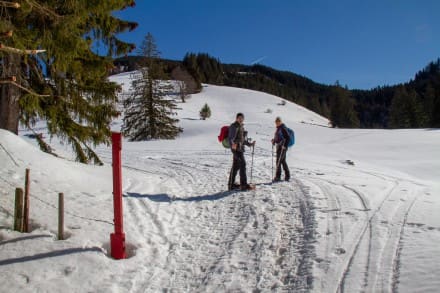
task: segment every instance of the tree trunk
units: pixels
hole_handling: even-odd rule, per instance
[[[20,110],[18,101],[20,97],[20,89],[12,84],[4,83],[0,85],[0,129],[5,129],[10,131],[18,135],[18,130],[19,114]],[[15,82],[20,83],[20,56],[12,54],[7,54],[3,56],[3,66],[1,76],[3,78],[8,78],[16,75],[17,81]]]

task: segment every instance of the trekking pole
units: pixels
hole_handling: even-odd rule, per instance
[[[251,167],[251,172],[250,179],[250,183],[252,183],[253,171],[254,154],[255,145],[253,145],[252,148],[252,152]]]
[[[272,181],[274,176],[274,144],[272,144],[272,169],[271,167],[272,171],[270,180]]]

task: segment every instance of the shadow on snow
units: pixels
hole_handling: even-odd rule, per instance
[[[213,201],[222,199],[240,191],[223,191],[217,193],[205,195],[189,197],[185,198],[175,197],[171,197],[167,194],[163,193],[164,194],[145,194],[133,193],[127,192],[129,193],[124,194],[124,197],[139,198],[146,198],[152,201],[157,202],[173,202],[177,201],[190,202]]]
[[[0,266],[3,266],[18,263],[22,263],[26,262],[39,260],[48,258],[64,256],[79,253],[90,252],[94,252],[103,253],[102,249],[98,247],[92,247],[90,248],[73,248],[54,251],[27,256],[21,257],[2,260],[0,260]]]
[[[35,239],[40,238],[53,238],[53,236],[49,235],[31,235],[27,236],[19,237],[7,240],[0,241],[0,246],[7,244],[14,243],[22,241]]]

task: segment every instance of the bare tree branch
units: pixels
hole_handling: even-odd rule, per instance
[[[0,50],[3,51],[11,53],[19,54],[24,55],[32,55],[45,52],[47,50],[41,50],[37,49],[33,50],[23,50],[3,45],[5,44],[0,43]]]

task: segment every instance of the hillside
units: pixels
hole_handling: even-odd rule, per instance
[[[0,266],[2,287],[12,292],[77,292],[151,292],[174,291],[205,292],[257,291],[320,292],[392,292],[436,292],[440,283],[435,273],[440,259],[439,195],[440,159],[438,148],[440,138],[438,130],[369,130],[329,128],[327,119],[291,102],[281,107],[279,97],[250,90],[204,84],[201,92],[179,105],[178,117],[184,132],[175,140],[160,140],[122,143],[125,228],[129,258],[118,262],[109,258],[109,235],[112,231],[111,149],[105,145],[95,148],[105,166],[89,166],[50,156],[37,150],[35,140],[23,129],[18,137],[0,130]],[[220,127],[233,122],[236,112],[245,113],[245,126],[256,143],[252,172],[258,190],[250,192],[225,192],[232,155],[216,141]],[[287,125],[295,130],[297,144],[288,152],[288,161],[294,180],[270,185],[272,173],[271,142],[275,116],[281,116]],[[31,209],[32,231],[29,235],[11,231],[14,187],[24,185],[24,169],[31,168]],[[67,241],[55,241],[57,192],[65,192]],[[113,81],[123,85],[122,97],[130,91],[130,73],[111,76]],[[212,117],[204,121],[199,119],[199,110],[207,102],[212,110]],[[50,142],[53,148],[67,156],[68,150],[54,137]],[[249,177],[252,163],[251,151],[246,152]],[[113,130],[120,130],[121,117],[112,124]],[[45,134],[45,124],[42,120],[38,125]]]
[[[237,87],[261,91],[281,97],[301,105],[331,120],[333,125],[345,128],[359,127],[364,128],[440,128],[440,59],[430,63],[415,75],[414,79],[404,84],[382,86],[368,90],[349,89],[340,84],[330,85],[319,84],[308,78],[291,72],[278,70],[258,64],[252,66],[237,64],[222,64],[221,61],[206,54],[187,54],[183,61],[163,60],[169,72],[177,66],[185,66],[198,82]],[[135,70],[138,57],[130,56],[115,60],[115,65],[124,65],[126,70]],[[344,117],[346,112],[352,112],[356,119],[350,116]],[[396,103],[393,109],[393,99]]]

